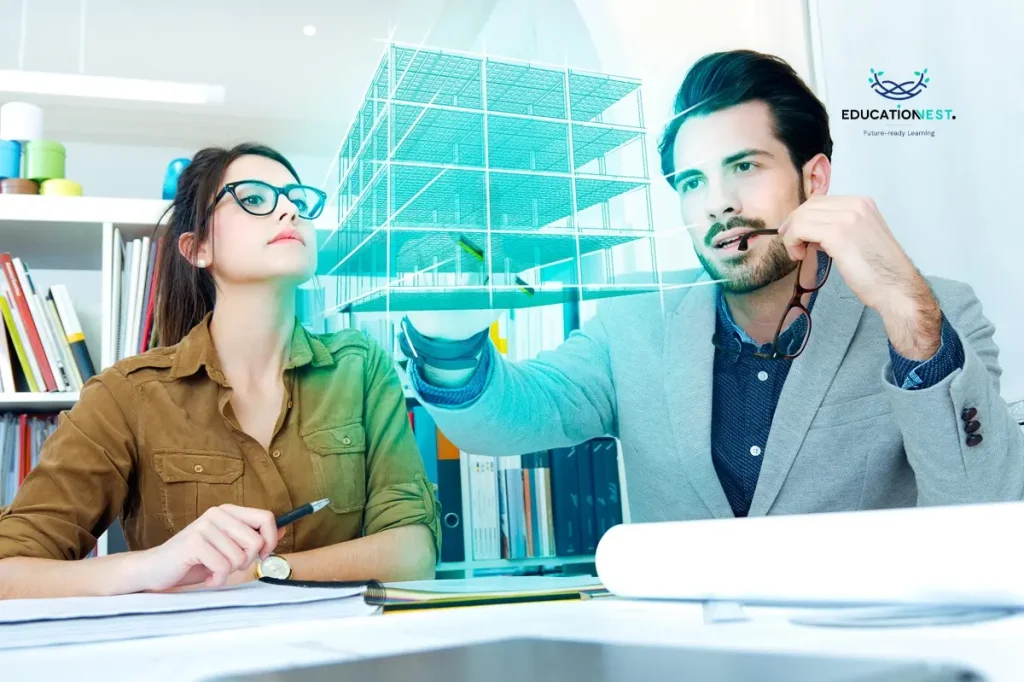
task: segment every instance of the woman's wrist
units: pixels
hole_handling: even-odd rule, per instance
[[[98,573],[97,581],[103,594],[108,596],[143,592],[153,589],[151,577],[154,573],[151,567],[153,558],[152,550],[140,550],[110,555],[95,559],[96,564],[95,569]]]

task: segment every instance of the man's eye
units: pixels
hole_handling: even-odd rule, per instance
[[[692,178],[683,182],[679,187],[679,192],[687,192],[692,191],[698,188],[700,184],[700,178]]]
[[[751,162],[741,162],[736,165],[736,170],[740,172],[746,172],[755,168]]]

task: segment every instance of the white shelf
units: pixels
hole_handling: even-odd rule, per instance
[[[34,269],[75,270],[101,270],[101,231],[104,224],[117,226],[128,239],[152,233],[170,202],[161,200],[0,194],[0,248],[20,257]]]
[[[0,413],[10,412],[25,413],[38,413],[57,412],[68,409],[79,399],[79,392],[56,392],[54,393],[0,393]]]
[[[169,205],[168,200],[138,199],[2,194],[0,198],[0,220],[26,222],[93,223],[113,223],[123,225],[155,225],[163,212]]]

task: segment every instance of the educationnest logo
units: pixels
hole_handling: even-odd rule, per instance
[[[954,109],[947,107],[917,107],[912,105],[904,106],[904,102],[917,98],[928,91],[931,78],[927,68],[913,72],[913,77],[908,78],[887,76],[885,71],[871,68],[868,80],[870,91],[880,98],[898,103],[893,106],[883,108],[875,106],[860,108],[845,108],[841,110],[841,119],[847,121],[882,122],[886,127],[863,130],[865,136],[914,137],[935,137],[937,127],[956,120]],[[921,97],[921,104],[926,104],[927,97]]]
[[[890,79],[883,79],[884,72],[872,68],[869,80],[872,90],[881,96],[891,100],[905,100],[913,98],[925,90],[930,79],[927,75],[928,69],[914,72],[917,81],[910,80],[903,82],[897,82]]]

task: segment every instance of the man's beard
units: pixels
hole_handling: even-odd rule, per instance
[[[779,280],[793,272],[798,267],[798,262],[791,259],[780,237],[773,235],[762,235],[759,239],[764,238],[769,240],[764,252],[755,262],[751,262],[755,255],[748,251],[746,256],[721,267],[706,256],[704,250],[697,249],[697,256],[705,270],[714,280],[718,280],[723,288],[730,293],[743,294],[750,293]],[[715,223],[708,231],[704,238],[704,247],[712,252],[715,248],[712,244],[715,237],[723,231],[740,227],[747,227],[753,230],[767,229],[765,221],[759,218],[749,218],[737,216],[724,223]],[[798,188],[798,200],[801,205],[807,200],[801,184]]]
[[[751,263],[752,254],[733,264],[728,264],[721,267],[705,255],[704,251],[698,251],[697,255],[705,270],[715,280],[719,280],[722,287],[730,293],[744,294],[753,292],[785,277],[795,270],[798,263],[792,260],[780,238],[766,236],[762,237],[770,240],[764,252],[755,262]],[[731,220],[727,229],[734,227]],[[750,221],[763,224],[763,221]]]

